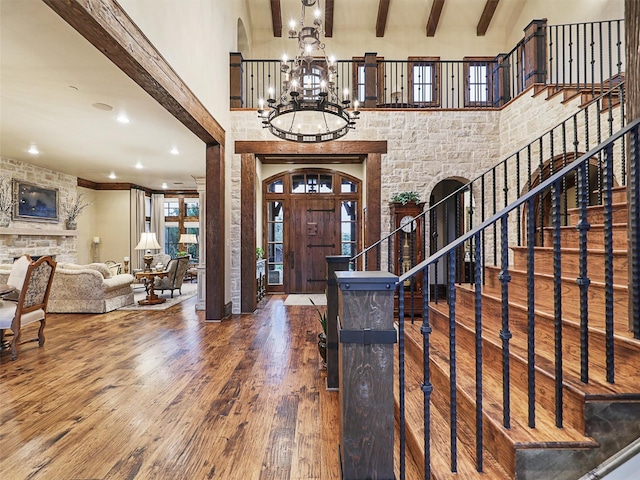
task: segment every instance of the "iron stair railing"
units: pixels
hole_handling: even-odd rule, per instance
[[[405,328],[404,282],[422,274],[424,285],[428,285],[434,269],[439,261],[446,261],[450,270],[455,265],[457,252],[467,244],[473,245],[476,257],[481,258],[486,255],[481,239],[484,232],[500,223],[500,272],[502,311],[502,328],[500,332],[503,352],[503,426],[509,429],[511,420],[509,347],[511,338],[508,303],[510,281],[508,251],[509,247],[510,215],[519,215],[523,208],[526,216],[527,257],[528,377],[529,427],[535,427],[536,384],[535,379],[535,327],[533,319],[535,308],[535,283],[533,254],[535,202],[546,191],[552,191],[553,226],[553,262],[555,346],[555,412],[556,424],[560,429],[563,425],[562,328],[562,302],[560,296],[561,274],[560,211],[562,184],[569,174],[578,176],[579,217],[576,228],[580,231],[580,275],[576,282],[580,288],[580,347],[581,363],[589,362],[588,339],[588,311],[587,294],[590,284],[587,274],[587,246],[586,235],[589,225],[587,217],[587,199],[590,194],[587,171],[590,159],[603,157],[603,188],[605,272],[605,322],[606,382],[615,382],[614,348],[613,235],[612,183],[614,166],[625,153],[624,145],[629,144],[630,164],[636,173],[640,167],[640,117],[569,164],[564,166],[504,208],[485,219],[481,223],[451,242],[399,277],[397,285],[399,304],[398,320],[399,324],[400,453],[400,459],[406,455],[405,412],[404,344]],[[476,342],[476,469],[482,472],[484,446],[482,432],[482,315],[483,262],[476,262],[474,271]],[[430,336],[433,330],[430,320],[430,290],[425,288],[421,329],[424,353],[422,390],[424,395],[424,410],[425,480],[431,476],[430,445],[430,405],[433,388],[430,375]],[[454,276],[450,274],[447,287],[449,291],[451,390],[450,398],[451,432],[451,471],[455,473],[457,464],[456,427],[457,409],[455,368],[456,354],[455,330],[456,305]],[[630,272],[629,283],[640,285],[640,261],[636,255],[633,265],[629,265]],[[585,383],[589,382],[589,371],[583,367],[580,380]],[[636,339],[640,334],[640,322],[636,318],[633,328]],[[637,209],[640,198],[634,199],[630,208]],[[405,479],[405,471],[401,466],[400,478]],[[634,231],[634,236],[640,235],[640,231]]]

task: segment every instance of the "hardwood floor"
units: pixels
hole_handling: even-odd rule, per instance
[[[164,311],[116,312],[101,315],[49,314],[43,348],[32,342],[21,344],[15,363],[4,351],[0,359],[0,478],[8,480],[29,479],[305,479],[339,479],[338,450],[338,393],[326,391],[316,341],[320,326],[313,307],[283,307],[284,296],[266,296],[254,315],[236,316],[221,323],[206,323],[194,308],[195,298]],[[33,337],[37,328],[23,330],[23,340]]]

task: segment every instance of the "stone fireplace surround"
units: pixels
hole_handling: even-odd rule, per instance
[[[26,253],[33,256],[50,255],[55,255],[56,261],[60,262],[77,263],[77,231],[64,229],[64,224],[62,220],[58,223],[34,222],[18,220],[12,220],[8,228],[0,228],[0,264],[11,264],[14,258]],[[25,181],[45,187],[58,189],[60,205],[74,199],[78,193],[77,177],[29,164],[6,157],[0,157],[0,172],[3,177]]]

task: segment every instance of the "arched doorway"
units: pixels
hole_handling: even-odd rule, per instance
[[[361,246],[361,181],[345,173],[327,169],[311,168],[293,170],[275,175],[263,181],[263,243],[267,261],[267,290],[271,292],[298,293],[315,293],[324,292],[326,285],[326,255],[355,255]]]
[[[430,208],[429,219],[430,228],[429,247],[430,255],[441,249],[470,229],[474,201],[468,189],[462,189],[468,182],[466,179],[451,178],[440,181],[432,190],[429,201]],[[433,298],[445,298],[449,276],[445,261],[440,261],[435,264],[434,270],[430,275],[430,293]],[[456,252],[456,282],[468,282],[473,268],[473,253],[468,242]]]

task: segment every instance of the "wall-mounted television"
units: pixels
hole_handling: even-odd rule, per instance
[[[47,188],[19,180],[14,179],[13,182],[14,203],[13,220],[21,220],[47,222],[59,222],[59,193],[57,188]]]

